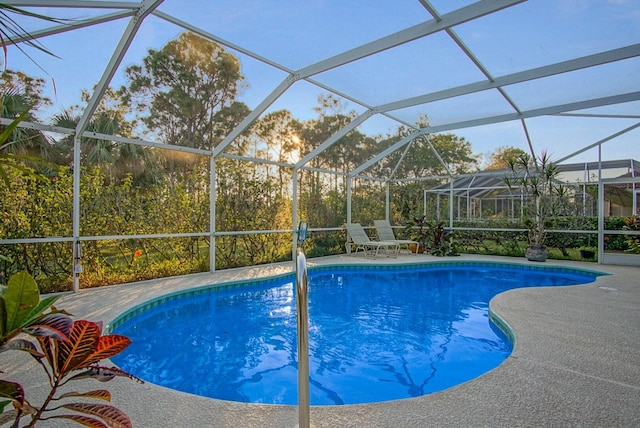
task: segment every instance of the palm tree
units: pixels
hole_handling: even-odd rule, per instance
[[[152,182],[157,181],[156,156],[152,149],[132,144],[119,143],[112,141],[96,138],[84,137],[82,141],[81,152],[81,165],[88,166],[98,166],[103,172],[109,182],[119,181],[130,173],[136,182]],[[122,118],[112,112],[104,110],[95,113],[86,130],[100,134],[113,135],[121,135],[123,130],[126,135],[129,124],[123,122]],[[60,156],[59,160],[60,164],[73,165],[73,152],[74,136],[70,135],[56,142],[56,152]],[[54,116],[52,121],[54,125],[74,130],[82,117],[71,110],[66,110]]]
[[[56,168],[55,164],[48,161],[50,144],[46,137],[37,130],[18,128],[20,122],[31,119],[30,107],[25,104],[25,98],[19,94],[10,93],[0,94],[0,106],[1,116],[13,119],[9,125],[0,125],[0,177],[7,188],[11,187],[7,172],[8,169],[14,169],[41,181],[48,181],[47,177],[43,174],[50,175]]]
[[[49,138],[38,130],[16,127],[11,132],[3,149],[12,153],[49,159],[49,153],[51,146]],[[27,95],[19,92],[17,89],[11,88],[3,91],[0,95],[1,110],[0,115],[3,118],[7,118],[14,119],[22,115],[22,121],[34,122],[35,118],[32,112],[33,104]],[[7,129],[3,125],[1,129]]]

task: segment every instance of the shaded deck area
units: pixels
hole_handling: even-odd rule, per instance
[[[316,427],[444,427],[457,426],[528,427],[533,426],[628,427],[640,425],[640,268],[548,260],[545,264],[576,267],[610,273],[587,285],[510,290],[492,299],[491,309],[510,325],[516,336],[516,345],[512,355],[499,367],[480,377],[445,391],[417,398],[362,405],[311,407],[311,424]],[[198,426],[223,427],[295,427],[298,423],[297,408],[292,406],[246,404],[199,397],[147,383],[141,385],[125,379],[116,379],[104,385],[94,382],[72,385],[73,390],[108,388],[113,396],[113,404],[127,413],[136,427],[175,427]],[[290,272],[294,265],[289,263],[238,269],[86,290],[64,296],[57,306],[69,310],[75,317],[108,323],[125,310],[157,296],[200,285],[242,280]],[[46,380],[41,370],[24,355],[5,353],[0,356],[0,368],[27,387],[27,395],[36,403],[35,396],[46,393]],[[397,259],[380,258],[373,263],[408,263],[423,261],[482,260],[528,264],[525,259],[470,256],[443,259],[427,256],[400,255]],[[310,264],[372,263],[359,255],[309,259]],[[171,340],[171,332],[167,330],[167,340]]]

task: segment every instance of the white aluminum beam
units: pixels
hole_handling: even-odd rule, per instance
[[[190,24],[165,13],[156,10],[152,14],[173,24],[195,33],[207,39],[215,42],[227,48],[232,49],[259,61],[291,75],[296,73],[294,70],[276,62],[266,58],[242,47],[212,34]],[[363,107],[366,109],[373,109],[373,107],[367,103],[348,94],[331,87],[309,77],[300,79],[307,82]],[[415,126],[399,118],[393,116],[383,111],[383,115],[396,122],[411,128],[417,129]]]
[[[227,148],[230,143],[254,121],[294,82],[374,54],[428,35],[442,30],[451,26],[460,24],[514,5],[522,2],[525,0],[495,0],[493,1],[479,2],[444,15],[442,20],[438,22],[433,20],[417,25],[345,52],[303,68],[291,75],[277,88],[228,135],[212,152],[215,157]],[[324,143],[320,147],[296,164],[296,168],[299,168],[326,148],[335,143],[338,140],[333,138]],[[368,111],[363,116],[368,114],[367,118],[372,114]]]
[[[74,139],[74,158],[73,163],[74,167],[73,182],[73,229],[74,245],[73,268],[73,291],[77,292],[79,288],[79,268],[80,222],[80,184],[81,138],[88,125],[114,74],[122,60],[136,33],[146,16],[164,0],[143,0],[139,5],[139,9],[131,19],[121,38],[90,99],[76,128],[76,135]]]
[[[524,119],[520,120],[529,148],[530,154],[532,157],[537,169],[538,160],[537,162],[538,158],[536,155],[531,138],[529,133],[528,128]]]
[[[445,31],[448,35],[470,60],[490,82],[494,82],[494,78],[489,71],[452,28],[447,28]],[[500,87],[496,88],[502,96],[512,107],[518,114],[522,111],[520,109],[506,92]],[[422,5],[427,9],[436,20],[440,21],[441,17],[435,8],[426,0],[421,0]]]
[[[455,97],[479,92],[487,90],[547,77],[622,60],[640,56],[640,43],[629,46],[582,57],[507,75],[496,77],[493,81],[485,80],[406,99],[379,105],[374,108],[379,112],[386,112]]]
[[[633,92],[624,94],[558,105],[525,111],[520,114],[515,113],[493,116],[477,119],[452,123],[437,126],[422,128],[423,132],[434,133],[450,131],[465,128],[505,122],[527,118],[556,114],[565,112],[585,109],[609,105],[636,101],[640,100],[640,92]]]
[[[429,146],[440,163],[445,169],[450,176],[452,175],[449,168],[433,145],[431,143],[426,133],[421,131],[417,131],[397,142],[385,150],[353,170],[353,171],[347,175],[355,176],[379,161],[408,143],[422,134],[426,139]],[[387,180],[391,180],[390,176]]]
[[[526,0],[494,0],[490,1],[478,2],[454,11],[443,16],[441,21],[431,20],[406,29],[366,44],[303,68],[291,74],[217,146],[213,149],[213,155],[216,156],[226,149],[230,143],[254,121],[280,96],[295,82],[368,56],[434,33],[438,32],[451,26],[460,24],[484,16],[525,1]],[[179,22],[168,15],[158,14],[166,19],[172,19],[175,23]],[[182,21],[179,25],[188,25]],[[190,28],[195,31],[195,26]]]
[[[141,25],[145,18],[165,0],[141,0],[139,7],[135,14],[131,19],[106,67],[100,80],[96,86],[96,88],[90,99],[76,128],[77,135],[82,134],[86,128],[90,119],[93,115],[109,84]]]
[[[209,205],[209,231],[210,235],[209,240],[209,272],[215,272],[216,268],[216,234],[217,230],[216,227],[217,207],[216,203],[217,199],[217,163],[215,157],[211,156],[209,159],[209,166],[210,170],[209,177],[209,188],[210,196]]]
[[[569,117],[574,117],[597,118],[604,118],[625,119],[640,119],[640,115],[620,114],[606,114],[584,113],[559,113],[554,116]]]
[[[221,38],[189,23],[166,13],[156,10],[154,10],[153,15],[173,24],[192,32],[205,38],[220,44],[226,47],[237,51],[252,58],[285,72],[292,75],[295,71],[280,64],[266,58],[236,44]]]
[[[401,155],[400,158],[393,169],[389,175],[387,183],[387,193],[389,188],[388,185],[389,180],[393,179],[398,169],[404,160],[411,147],[411,143],[416,140],[411,140],[406,146]]]
[[[438,32],[450,27],[461,24],[512,6],[521,3],[526,0],[489,0],[477,2],[444,15],[440,21],[432,20],[413,26],[363,45],[303,68],[298,71],[303,78],[318,74],[343,65],[392,48]]]
[[[202,155],[210,155],[211,151],[201,149],[153,142],[144,140],[104,134],[91,131],[86,131],[81,135],[84,137],[127,144],[132,144],[142,146],[147,146],[165,150],[187,152]],[[47,125],[31,122],[27,122],[23,121],[18,124],[19,128],[33,129],[41,131],[67,135],[71,135],[75,134],[76,130],[57,126]],[[9,125],[14,119],[0,118],[0,124]]]
[[[58,8],[83,8],[116,9],[127,9],[136,10],[140,8],[140,1],[134,1],[129,2],[119,1],[107,1],[85,0],[10,0],[3,2],[13,6],[20,7],[35,7]]]

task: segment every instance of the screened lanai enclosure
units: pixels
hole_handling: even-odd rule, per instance
[[[401,236],[408,221],[419,218],[450,230],[460,252],[521,256],[527,240],[526,202],[531,195],[504,184],[510,160],[525,155],[537,161],[547,157],[561,169],[557,179],[566,188],[563,211],[557,213],[545,236],[555,258],[579,258],[578,249],[593,248],[598,263],[638,264],[632,240],[637,236],[640,183],[640,3],[634,1],[498,0],[293,1],[197,0],[102,1],[98,0],[13,0],[0,5],[3,47],[1,176],[2,186],[0,233],[0,283],[23,268],[35,276],[42,291],[59,291],[290,260],[296,248],[296,229],[300,219],[309,223],[309,238],[304,244],[308,257],[345,253],[345,223],[361,223],[374,237],[373,220],[388,219]]]

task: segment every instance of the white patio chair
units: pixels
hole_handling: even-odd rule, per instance
[[[415,255],[417,251],[413,252],[410,247],[413,245],[417,248],[419,244],[417,241],[400,239],[397,239],[389,221],[387,220],[374,220],[374,222],[378,237],[380,241],[394,242],[398,243],[400,247],[406,246],[408,252]]]
[[[346,224],[348,235],[347,243],[345,245],[347,254],[351,254],[354,247],[355,249],[354,254],[361,250],[363,251],[366,258],[376,258],[380,252],[380,250],[384,250],[384,254],[388,257],[392,257],[396,258],[398,255],[400,246],[397,242],[381,241],[372,241],[359,223]]]

